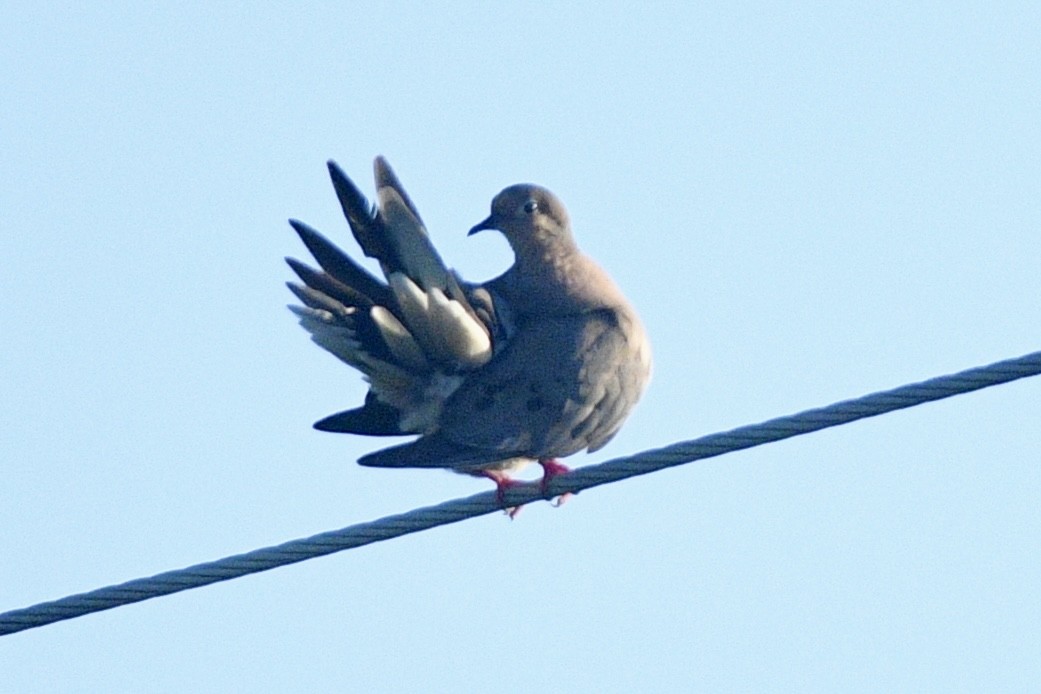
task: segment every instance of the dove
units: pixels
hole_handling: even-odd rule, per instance
[[[505,490],[516,483],[509,474],[534,461],[543,467],[542,491],[552,477],[570,470],[557,460],[584,450],[595,452],[613,439],[646,387],[651,371],[651,348],[638,315],[605,271],[577,248],[564,204],[546,188],[530,184],[510,185],[493,198],[490,216],[470,229],[469,236],[487,230],[501,231],[513,251],[515,262],[505,273],[483,284],[465,282],[441,260],[414,205],[385,158],[375,158],[376,203],[373,207],[334,161],[327,162],[333,186],[354,237],[364,254],[380,264],[381,280],[314,229],[296,220],[289,221],[321,269],[317,270],[292,258],[285,259],[302,283],[286,283],[303,305],[290,307],[316,344],[362,373],[369,386],[363,405],[326,417],[313,425],[317,430],[373,436],[419,435],[415,440],[366,454],[357,461],[363,466],[393,468],[444,468],[493,480],[501,504]]]

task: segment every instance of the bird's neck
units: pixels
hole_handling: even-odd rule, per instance
[[[515,264],[500,278],[511,305],[522,312],[537,313],[580,313],[591,310],[624,306],[625,302],[614,283],[595,262],[583,254],[573,244],[567,252],[556,249],[530,254],[516,253]]]

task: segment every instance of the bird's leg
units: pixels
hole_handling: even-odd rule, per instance
[[[554,459],[539,459],[538,464],[543,468],[543,476],[540,485],[541,492],[545,496],[548,492],[548,487],[551,480],[556,476],[570,472],[572,470],[567,466]],[[562,505],[574,494],[567,492],[559,496],[555,506],[558,507]]]
[[[523,506],[509,507],[506,506],[505,495],[506,490],[512,487],[517,486],[522,483],[509,477],[505,472],[496,470],[480,470],[479,474],[495,482],[497,489],[496,493],[498,502],[504,509],[511,520],[518,514]]]

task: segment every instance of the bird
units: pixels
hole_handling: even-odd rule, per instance
[[[302,305],[289,305],[316,344],[362,373],[369,386],[363,405],[322,418],[313,426],[321,431],[372,436],[418,435],[413,441],[377,450],[358,459],[361,466],[392,468],[443,468],[492,480],[503,507],[505,490],[518,483],[510,475],[535,460],[543,469],[541,488],[545,494],[550,479],[571,469],[558,461],[582,450],[598,451],[614,437],[644,391],[651,374],[651,347],[639,316],[607,273],[578,248],[564,204],[546,188],[532,184],[512,184],[493,197],[490,215],[469,230],[468,236],[491,229],[501,232],[514,253],[514,262],[502,275],[483,283],[468,283],[447,267],[435,248],[417,210],[387,160],[375,158],[376,204],[371,203],[333,160],[327,163],[333,186],[352,233],[364,255],[377,261],[384,278],[379,278],[313,228],[297,220],[289,220],[320,269],[291,258],[285,259],[300,281],[286,283]],[[511,519],[520,508],[507,508]]]

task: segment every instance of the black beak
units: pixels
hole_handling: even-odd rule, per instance
[[[487,218],[476,225],[469,230],[468,235],[469,236],[479,232],[483,230],[496,229],[498,228],[493,215],[492,215]]]

